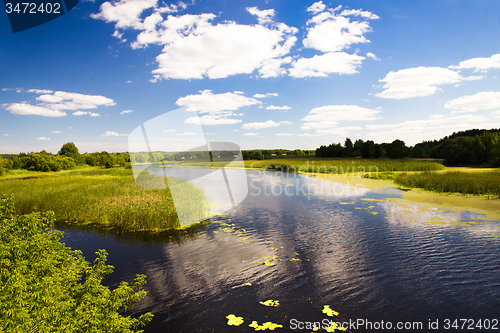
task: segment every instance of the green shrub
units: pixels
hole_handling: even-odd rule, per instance
[[[142,288],[145,283],[146,275],[138,275],[131,284],[123,281],[114,291],[102,285],[103,278],[113,271],[113,267],[106,264],[106,251],[100,249],[97,253],[97,258],[92,265],[83,258],[80,251],[74,251],[60,242],[63,232],[52,229],[55,219],[53,212],[47,212],[43,216],[39,213],[18,216],[14,214],[15,207],[12,196],[3,195],[0,199],[0,332],[143,332],[136,330],[152,319],[152,313],[146,313],[136,318],[121,315],[118,310],[131,308],[133,304],[146,296],[146,292]]]

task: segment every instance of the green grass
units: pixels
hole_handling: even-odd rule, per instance
[[[469,194],[478,195],[492,195],[500,197],[500,170],[495,171],[479,172],[470,172],[454,171],[439,173],[428,172],[409,174],[404,173],[397,176],[394,182],[402,186],[412,188],[421,188],[430,191],[445,193],[460,193],[465,195]]]
[[[396,171],[429,171],[440,170],[444,168],[441,163],[428,161],[404,160],[378,159],[307,159],[287,159],[273,160],[251,161],[245,161],[245,167],[257,169],[280,170],[291,172],[307,172],[331,174],[366,173],[372,173]]]
[[[22,214],[36,212],[55,211],[57,221],[79,224],[94,224],[126,231],[160,231],[180,226],[176,211],[169,190],[145,189],[137,186],[132,175],[132,170],[116,169],[89,169],[58,173],[41,177],[31,177],[23,179],[0,179],[0,193],[11,193],[15,195],[15,202],[17,213]],[[185,188],[189,191],[186,195],[187,200],[196,204],[195,213],[203,214],[206,210],[207,203],[202,191],[187,183]],[[180,181],[168,178],[169,185]]]

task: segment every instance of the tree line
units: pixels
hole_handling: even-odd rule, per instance
[[[344,145],[337,143],[333,143],[327,146],[323,145],[316,149],[316,157],[336,157],[391,158],[395,159],[408,158],[432,158],[443,159],[445,165],[470,165],[493,166],[500,166],[500,129],[483,130],[475,129],[471,130],[456,132],[439,140],[425,141],[409,147],[401,140],[395,140],[391,143],[376,143],[371,140],[364,141],[359,139],[353,143],[350,138],[346,138]]]
[[[53,154],[46,151],[14,154],[4,154],[0,156],[0,176],[4,174],[7,170],[19,169],[23,169],[31,171],[52,171],[69,170],[74,168],[78,165],[100,166],[110,168],[118,165],[124,166],[131,161],[128,153],[109,153],[105,151],[100,152],[80,154],[77,147],[72,141],[63,145],[57,154]]]

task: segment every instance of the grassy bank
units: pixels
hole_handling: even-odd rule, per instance
[[[157,231],[180,227],[179,222],[170,192],[166,190],[144,189],[136,185],[131,170],[117,169],[93,169],[52,174],[34,178],[14,179],[0,179],[0,193],[11,193],[15,195],[16,210],[18,214],[25,214],[33,212],[43,212],[51,210],[55,212],[57,221],[61,221],[79,224],[94,224],[126,231]],[[201,212],[206,208],[206,201],[201,190],[187,184],[189,191],[186,195],[193,202],[197,203],[197,209]],[[169,185],[179,180],[169,179]]]
[[[364,173],[374,173],[392,171],[427,171],[440,170],[444,168],[441,163],[426,161],[404,160],[376,159],[314,159],[310,160],[304,159],[284,159],[282,160],[245,161],[245,166],[252,168],[276,170],[282,170],[292,172],[306,172],[332,174],[346,174],[351,173],[355,174]]]
[[[410,174],[405,173],[397,175],[394,180],[399,185],[410,188],[419,188],[440,193],[455,193],[479,195],[490,195],[500,197],[500,170],[495,171],[475,172],[452,171],[440,173],[427,172]]]
[[[363,173],[370,173],[396,171],[433,171],[445,169],[440,162],[407,159],[403,160],[381,159],[364,159],[330,158],[293,158],[279,159],[275,158],[266,160],[245,160],[244,163],[246,169],[281,170],[291,172],[306,172],[332,174]],[[208,163],[204,163],[193,161],[185,161],[183,162],[178,162],[172,167],[206,167]],[[229,162],[214,160],[214,167],[220,167],[224,166]]]

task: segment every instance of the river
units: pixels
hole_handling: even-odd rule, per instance
[[[103,281],[114,288],[122,280],[131,281],[136,274],[147,274],[148,297],[126,313],[136,315],[150,310],[156,317],[144,328],[146,333],[161,332],[250,332],[255,330],[248,326],[252,321],[277,323],[284,326],[276,331],[297,331],[297,322],[320,322],[324,319],[362,324],[348,329],[352,332],[388,332],[388,323],[395,329],[399,322],[417,332],[461,331],[462,319],[471,319],[466,325],[488,324],[492,328],[500,329],[500,240],[498,236],[500,221],[482,219],[482,214],[439,209],[424,210],[418,205],[400,201],[402,193],[398,188],[385,188],[374,191],[299,175],[252,170],[247,172],[249,194],[236,208],[214,218],[202,230],[184,237],[142,237],[89,230],[62,228],[66,245],[82,250],[88,260],[94,260],[97,249],[105,249],[109,252],[108,263],[115,266],[115,271]],[[244,322],[240,327],[228,326],[226,316],[230,314],[243,317]],[[325,304],[340,314],[331,318],[322,312]],[[268,300],[279,300],[279,307],[261,305]],[[457,318],[458,329],[451,327]],[[476,326],[474,332],[483,331]],[[367,322],[373,324],[370,331]],[[438,329],[429,329],[436,324]]]

